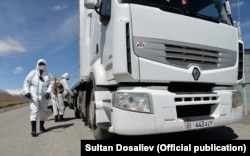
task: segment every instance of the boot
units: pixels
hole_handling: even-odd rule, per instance
[[[58,122],[58,115],[55,115],[55,122]]]
[[[64,121],[63,115],[60,115],[60,121]]]
[[[32,136],[35,137],[37,136],[36,129],[36,121],[31,121],[32,132],[31,133]]]
[[[44,121],[40,121],[40,131],[44,132],[48,131],[44,128]]]

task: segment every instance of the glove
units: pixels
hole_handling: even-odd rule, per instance
[[[50,94],[47,92],[44,96],[44,98],[49,99],[50,98]]]
[[[31,99],[31,94],[29,93],[25,93],[27,94],[23,95],[29,99]]]

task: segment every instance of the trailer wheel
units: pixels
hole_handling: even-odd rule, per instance
[[[89,117],[89,127],[92,129],[93,135],[96,140],[100,140],[109,139],[113,137],[113,134],[109,133],[108,131],[103,129],[96,124],[96,109],[95,98],[94,91],[92,88],[90,103],[88,108],[89,114],[88,119]]]

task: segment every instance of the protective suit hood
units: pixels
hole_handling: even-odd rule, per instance
[[[45,67],[44,72],[46,69],[46,60],[44,59],[39,59],[37,62],[36,66],[36,70],[39,71],[39,66],[38,68],[39,64],[40,63],[44,63],[45,65]]]
[[[69,74],[68,73],[64,73],[62,76],[63,78],[68,79],[69,79]]]

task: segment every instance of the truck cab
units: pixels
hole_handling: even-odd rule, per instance
[[[234,123],[240,121],[243,115],[243,104],[241,92],[234,87],[243,81],[244,42],[241,40],[239,24],[235,24],[230,15],[231,11],[229,2],[221,0],[117,0],[79,0],[79,19],[80,23],[79,42],[79,82],[74,88],[79,94],[74,106],[76,116],[83,118],[85,124],[91,128],[96,139],[105,138],[108,134],[137,135],[158,134],[215,127]]]

